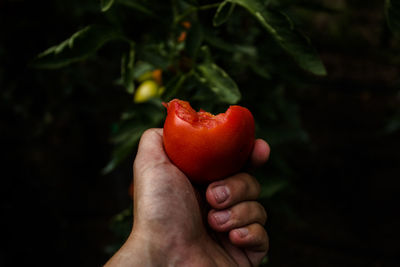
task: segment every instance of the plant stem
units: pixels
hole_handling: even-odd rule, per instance
[[[177,17],[175,17],[175,23],[177,23],[182,20],[189,15],[194,12],[201,10],[206,10],[216,8],[221,4],[219,3],[213,3],[215,4],[210,4],[197,7],[192,7],[187,9],[184,13]]]

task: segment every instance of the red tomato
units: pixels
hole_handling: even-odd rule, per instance
[[[202,110],[198,112],[193,110],[188,102],[175,99],[166,104],[168,114],[164,125],[163,138],[165,150],[171,161],[195,183],[207,183],[224,178],[240,171],[247,160],[253,148],[254,142],[255,128],[254,119],[250,111],[243,107],[235,105],[230,107],[226,112],[215,116]]]

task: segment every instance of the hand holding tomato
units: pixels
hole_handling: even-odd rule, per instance
[[[109,261],[106,266],[236,266],[257,266],[268,250],[268,237],[263,225],[266,220],[266,214],[264,208],[255,200],[260,192],[260,188],[255,178],[246,173],[237,173],[224,179],[216,181],[208,185],[205,195],[201,195],[182,172],[170,160],[163,149],[163,129],[152,129],[145,132],[141,139],[134,165],[134,224],[131,234],[126,242],[116,254]],[[259,165],[265,162],[269,155],[269,146],[264,140],[255,140],[254,145],[249,157],[251,165]],[[205,201],[211,208],[206,209]]]

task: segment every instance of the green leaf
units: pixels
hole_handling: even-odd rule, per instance
[[[386,0],[385,3],[385,9],[386,19],[389,26],[389,27],[393,33],[398,34],[400,33],[400,1],[396,0]]]
[[[104,251],[111,256],[116,253],[116,252],[122,245],[125,241],[129,235],[131,231],[133,222],[133,210],[132,205],[117,214],[111,218],[110,223],[110,229],[115,236],[115,241],[105,247]]]
[[[203,41],[203,31],[201,25],[198,23],[193,23],[193,24],[189,31],[188,30],[188,35],[185,44],[185,48],[187,52],[188,56],[194,59],[196,58],[200,47]]]
[[[203,45],[202,47],[201,45],[200,52],[200,57],[203,61],[204,62],[208,63],[212,63],[212,59],[211,52],[209,47],[205,45]]]
[[[208,31],[205,31],[204,36],[205,41],[211,45],[215,47],[229,52],[236,53],[236,52],[244,54],[247,56],[253,57],[257,56],[257,51],[256,47],[247,45],[241,45],[227,42],[221,38],[218,37],[212,33]]]
[[[288,16],[282,13],[266,9],[260,0],[226,0],[235,3],[236,3],[249,11],[259,22],[267,32],[269,32],[275,40],[296,62],[300,67],[316,75],[326,75],[326,70],[318,55],[315,50],[311,45],[309,40],[303,35],[295,29],[293,23]]]
[[[134,67],[135,53],[134,46],[135,45],[131,44],[130,49],[128,55],[124,54],[122,57],[121,62],[121,79],[125,88],[128,93],[133,94],[134,90]]]
[[[227,21],[233,12],[235,7],[235,4],[233,4],[227,1],[224,1],[219,5],[215,15],[214,16],[213,21],[213,25],[216,27],[221,25]]]
[[[237,4],[245,8],[254,15],[256,15],[257,12],[260,12],[264,10],[265,8],[264,4],[259,0],[225,0]]]
[[[114,0],[103,0],[99,1],[101,2],[101,11],[104,12],[108,11],[110,9],[114,2]]]
[[[105,44],[110,41],[118,39],[122,39],[122,35],[109,27],[97,25],[91,25],[93,26],[88,26],[81,30],[75,33],[69,38],[61,43],[48,49],[39,55],[33,62],[33,66],[40,68],[53,69],[63,67],[68,65],[85,59],[93,54]]]
[[[155,68],[153,65],[147,62],[142,61],[138,61],[140,62],[137,62],[134,68],[133,75],[134,75],[134,79],[138,79],[143,75],[146,73],[153,71]]]
[[[117,0],[118,4],[124,5],[125,6],[136,10],[151,17],[159,19],[158,18],[158,16],[148,7],[138,2],[140,2],[141,1],[133,0]]]
[[[145,44],[140,45],[136,47],[137,51],[138,59],[142,61],[146,62],[152,65],[156,68],[167,69],[169,66],[170,62],[168,56],[170,56],[166,50],[164,46],[160,45],[152,44],[153,45]]]
[[[177,74],[165,85],[166,89],[162,97],[164,101],[169,101],[176,97],[176,96],[184,84],[188,76],[185,74]]]
[[[147,128],[143,125],[134,128],[129,131],[124,138],[124,143],[117,146],[114,150],[112,154],[112,158],[111,160],[102,171],[103,174],[107,174],[111,172],[113,170],[121,163],[130,155],[134,153],[134,149],[143,133]],[[126,136],[130,136],[127,139]]]
[[[121,120],[121,124],[118,128],[118,132],[113,136],[111,141],[116,145],[113,151],[111,160],[102,171],[103,174],[107,174],[113,170],[128,157],[133,154],[142,134],[147,128],[158,127],[164,116],[163,108],[160,101],[148,101],[147,103],[135,105],[135,109],[122,114]]]
[[[251,62],[251,60],[249,64],[250,67],[254,72],[255,73],[261,77],[265,79],[270,79],[272,78],[271,73],[267,70],[265,66],[260,65],[255,62]]]
[[[237,103],[241,98],[241,94],[236,83],[232,80],[226,72],[215,64],[211,62],[206,62],[197,66],[197,71],[196,76],[200,82],[204,84],[212,90],[218,97],[221,101],[226,103],[233,104]]]
[[[193,6],[198,6],[199,4],[197,0],[184,0],[185,2]]]

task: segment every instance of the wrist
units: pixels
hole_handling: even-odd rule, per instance
[[[197,239],[196,243],[188,244],[178,244],[176,238],[170,239],[164,237],[160,239],[160,235],[147,234],[133,231],[125,243],[120,249],[107,263],[105,267],[152,266],[211,266],[236,266],[228,257],[223,258],[219,258],[218,255],[222,255],[226,252],[221,248],[217,246],[208,246],[212,242],[206,238]],[[205,250],[207,247],[212,249]]]
[[[143,235],[133,231],[124,244],[107,263],[104,267],[111,267],[116,266],[120,267],[135,266],[185,266],[184,261],[186,261],[185,252],[180,250],[178,247],[172,244],[166,244],[149,235]]]
[[[183,260],[182,253],[177,252],[177,249],[175,245],[166,243],[166,240],[160,240],[156,237],[151,235],[143,234],[136,232],[132,232],[129,240],[131,249],[135,250],[135,255],[139,261],[137,266],[176,266],[180,265],[179,263]]]
[[[199,237],[195,243],[177,243],[178,238],[166,238],[163,236],[160,240],[160,235],[145,234],[132,232],[129,240],[131,248],[135,250],[138,261],[130,266],[183,266],[187,267],[198,266],[220,267],[225,266],[234,266],[234,263],[229,261],[229,259],[218,259],[218,255],[226,253],[219,247],[214,247],[209,244],[213,241],[204,237]],[[205,249],[211,247],[214,249],[209,250]]]

